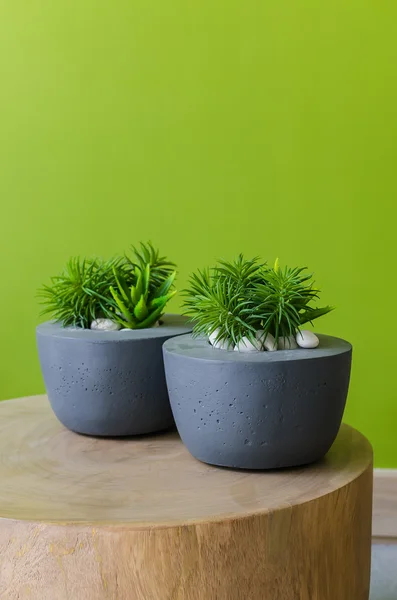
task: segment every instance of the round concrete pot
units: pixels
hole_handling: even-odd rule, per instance
[[[174,423],[167,393],[161,345],[169,338],[192,331],[184,317],[177,315],[164,315],[163,324],[154,328],[126,331],[95,331],[83,329],[64,328],[59,324],[48,322],[38,326],[36,332],[41,369],[51,406],[61,423],[75,432],[97,436],[122,436],[142,434],[167,429]]]
[[[321,335],[319,348],[307,350],[302,349],[271,352],[237,353],[214,349],[203,339],[193,339],[189,334],[167,341],[163,348],[168,391],[176,424],[183,441],[193,456],[204,462],[221,466],[250,469],[269,469],[302,465],[321,459],[330,448],[339,430],[347,396],[350,374],[352,349],[349,343],[337,338]]]

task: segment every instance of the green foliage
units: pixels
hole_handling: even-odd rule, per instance
[[[108,309],[109,297],[109,288],[115,283],[114,272],[123,268],[120,259],[113,259],[106,261],[95,259],[82,259],[76,257],[70,259],[61,275],[52,277],[50,285],[43,286],[39,291],[39,296],[44,307],[41,315],[50,315],[65,326],[76,326],[88,328],[92,320],[104,315]]]
[[[282,336],[295,335],[302,325],[331,311],[333,307],[315,308],[310,304],[319,298],[319,290],[314,288],[311,274],[307,274],[305,268],[288,268],[280,269],[277,260],[273,269],[258,262],[258,257],[247,261],[241,254],[234,262],[220,261],[214,268],[199,271],[190,277],[190,288],[183,291],[185,312],[194,323],[194,335],[209,335],[217,331],[217,340],[227,340],[236,344],[245,336],[253,340],[258,329],[264,330],[265,334],[271,333],[277,340]]]
[[[132,246],[131,250],[132,250],[135,261],[126,255],[125,259],[126,263],[130,268],[130,272],[134,274],[136,268],[137,268],[144,272],[148,264],[150,267],[150,271],[149,292],[151,293],[156,288],[166,281],[170,275],[174,272],[176,265],[168,260],[167,258],[159,255],[159,251],[154,248],[150,242],[146,243],[141,242],[139,248]]]
[[[59,276],[51,278],[51,285],[42,287],[39,294],[45,307],[42,314],[49,314],[65,326],[72,325],[89,328],[92,320],[102,317],[110,318],[124,327],[134,329],[151,327],[160,319],[168,302],[176,293],[173,286],[176,275],[173,264],[159,254],[150,243],[146,244],[141,243],[139,249],[132,247],[133,257],[118,258],[107,261],[73,258],[69,261],[64,272]]]
[[[136,329],[151,327],[160,319],[169,300],[175,295],[176,291],[172,289],[173,283],[176,275],[175,271],[171,272],[166,279],[159,278],[157,287],[153,287],[152,282],[152,272],[150,262],[141,267],[135,266],[135,281],[130,287],[128,284],[128,272],[126,277],[115,270],[116,288],[111,286],[110,291],[116,306],[111,306],[106,313],[107,316],[127,328]]]
[[[308,305],[319,298],[319,291],[313,287],[312,275],[305,272],[307,268],[279,268],[276,260],[275,268],[266,270],[263,274],[263,281],[255,285],[254,292],[257,304],[257,309],[260,314],[263,331],[272,333],[276,340],[280,337],[295,335],[302,325],[331,311],[332,307],[325,307],[318,310]]]
[[[184,304],[185,312],[194,322],[194,335],[209,335],[218,330],[217,340],[231,340],[235,345],[242,337],[247,336],[251,339],[255,338],[255,333],[259,328],[260,320],[256,312],[252,292],[255,284],[259,283],[264,266],[257,263],[259,259],[245,260],[241,254],[234,262],[221,261],[212,269],[199,270],[197,274],[192,274],[190,281],[191,287],[183,292],[185,299]]]
[[[248,289],[255,283],[260,283],[263,271],[266,266],[266,263],[258,263],[259,257],[248,260],[244,258],[241,253],[234,261],[230,262],[223,260],[219,260],[217,265],[214,270],[219,278],[226,277],[237,283],[241,289]]]

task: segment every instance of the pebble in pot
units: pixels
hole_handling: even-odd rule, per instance
[[[91,330],[106,331],[117,331],[119,330],[121,326],[117,323],[114,322],[110,319],[104,318],[99,318],[91,322],[90,326]]]
[[[262,350],[262,343],[260,339],[255,340],[253,344],[247,337],[243,337],[238,343],[235,347],[234,350],[240,352],[257,352]]]
[[[278,341],[278,349],[281,350],[290,350],[297,349],[298,347],[297,343],[294,337],[292,336],[287,336],[285,337],[280,337]]]
[[[273,335],[269,333],[268,332],[267,336],[263,330],[259,330],[258,332],[257,330],[256,337],[258,341],[260,341],[261,345],[265,350],[270,351],[276,351],[277,349],[277,345],[275,339]]]
[[[218,329],[213,332],[213,333],[209,335],[209,341],[212,346],[217,349],[230,351],[233,350],[233,345],[230,341],[226,340],[218,340],[216,339],[219,333]]]
[[[298,332],[296,336],[296,341],[299,347],[306,349],[310,349],[315,348],[319,345],[319,338],[312,332],[308,330],[303,330]]]

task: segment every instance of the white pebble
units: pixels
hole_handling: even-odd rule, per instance
[[[257,352],[261,350],[262,345],[260,340],[256,340],[253,344],[247,337],[243,337],[238,343],[235,347],[234,350],[240,352]]]
[[[210,343],[215,349],[226,350],[228,351],[233,350],[234,347],[232,342],[228,340],[216,340],[217,337],[219,332],[219,328],[213,332],[213,333],[209,335],[209,341]]]
[[[296,342],[301,348],[310,349],[316,348],[319,344],[319,338],[312,332],[308,330],[303,330],[298,332],[296,336]]]
[[[93,330],[102,331],[117,331],[119,330],[121,326],[110,319],[103,318],[99,318],[91,322],[90,328]]]
[[[214,332],[209,335],[209,342],[212,346],[213,345],[216,343],[216,339],[219,333],[219,329],[216,329]]]
[[[233,343],[227,340],[217,341],[213,346],[214,348],[222,350],[230,351],[234,350],[234,346]]]
[[[293,350],[298,348],[298,346],[294,337],[295,336],[288,336],[284,337],[280,337],[278,340],[278,349],[281,350]]]
[[[276,351],[277,349],[277,345],[275,341],[275,339],[273,335],[269,333],[268,332],[267,336],[263,330],[259,330],[256,334],[256,337],[265,350],[270,351]]]

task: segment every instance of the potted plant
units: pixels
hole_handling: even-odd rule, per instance
[[[194,320],[193,334],[167,340],[163,348],[168,389],[175,421],[182,439],[192,454],[202,461],[216,465],[252,469],[266,469],[295,466],[312,462],[324,456],[332,444],[340,427],[349,385],[352,347],[349,343],[338,338],[316,334],[303,329],[304,325],[329,312],[332,307],[316,308],[312,303],[318,299],[319,292],[313,284],[311,275],[301,268],[280,268],[277,261],[272,269],[255,259],[246,260],[241,256],[234,262],[220,261],[212,270],[206,269],[192,275],[189,288],[185,292],[185,313]]]
[[[62,274],[51,279],[51,284],[43,287],[39,292],[44,308],[43,313],[52,315],[53,320],[37,326],[37,343],[42,372],[49,400],[58,419],[68,428],[79,433],[100,436],[121,436],[141,434],[166,429],[174,424],[167,393],[161,347],[164,341],[171,337],[190,332],[186,317],[164,313],[167,303],[175,293],[174,284],[175,275],[174,264],[158,254],[151,244],[141,244],[139,249],[133,247],[133,256],[108,260],[71,258]]]

